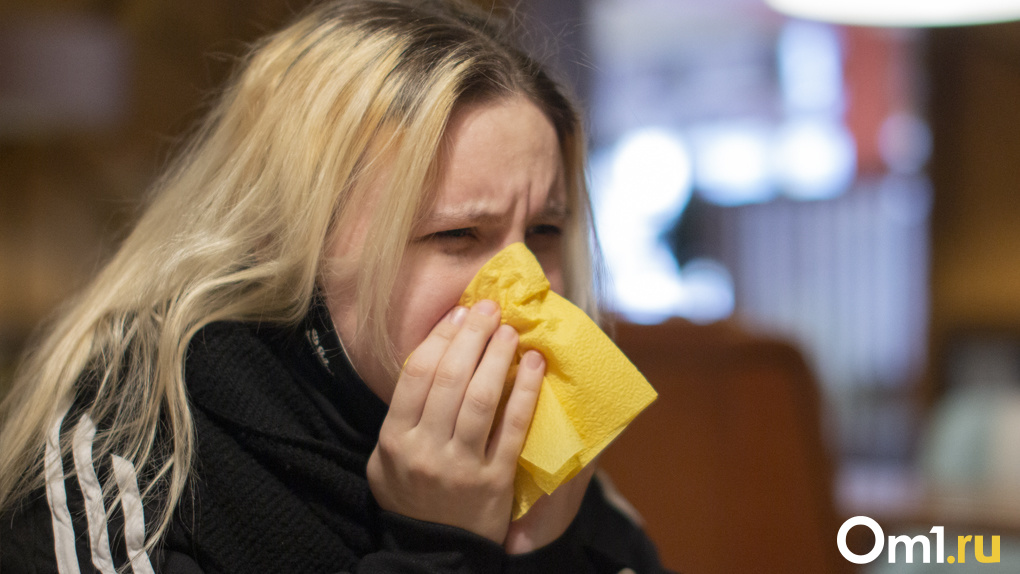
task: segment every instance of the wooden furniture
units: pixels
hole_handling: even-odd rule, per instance
[[[655,326],[617,324],[615,340],[659,392],[659,399],[637,419],[602,456],[601,465],[622,495],[636,507],[667,566],[691,574],[750,572],[810,572],[816,574],[854,571],[838,551],[835,537],[842,521],[836,517],[832,494],[832,472],[821,434],[819,390],[799,351],[786,343],[750,336],[730,324],[701,326],[678,320]]]

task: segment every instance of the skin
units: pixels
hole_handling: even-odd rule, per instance
[[[593,470],[588,470],[538,503],[521,521],[509,522],[516,465],[535,406],[545,366],[544,358],[534,350],[524,354],[511,395],[500,419],[494,418],[505,378],[517,347],[518,337],[512,327],[499,325],[500,310],[495,303],[483,300],[470,309],[456,306],[462,292],[483,264],[510,243],[525,242],[538,259],[554,291],[564,291],[560,231],[567,220],[564,175],[558,140],[552,124],[536,106],[522,97],[466,106],[453,114],[445,135],[441,175],[434,207],[412,234],[390,302],[391,318],[387,328],[400,358],[409,357],[397,381],[393,381],[356,332],[356,322],[349,285],[326,282],[326,303],[351,361],[370,389],[391,405],[367,469],[371,490],[382,508],[421,520],[457,526],[501,543],[511,553],[526,552],[550,543],[562,534],[575,516]],[[361,250],[365,230],[356,228],[331,246],[329,256],[336,257]]]

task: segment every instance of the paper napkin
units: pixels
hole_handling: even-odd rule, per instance
[[[534,255],[521,243],[514,243],[501,251],[481,268],[461,297],[460,304],[468,307],[485,298],[497,302],[501,309],[501,321],[514,327],[519,335],[518,352],[506,380],[504,402],[512,387],[520,357],[529,349],[539,350],[546,359],[546,371],[536,409],[518,464],[515,485],[513,520],[523,516],[543,493],[551,493],[593,460],[657,395],[649,383],[600,328],[580,309],[553,291]]]

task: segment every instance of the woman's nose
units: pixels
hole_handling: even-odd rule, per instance
[[[508,231],[502,242],[501,249],[514,243],[526,243],[527,227],[523,224],[515,224]]]

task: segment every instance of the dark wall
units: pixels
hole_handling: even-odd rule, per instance
[[[929,110],[934,136],[934,153],[930,167],[935,193],[932,224],[933,242],[931,327],[933,384],[928,389],[934,393],[941,391],[943,365],[948,348],[961,333],[990,330],[1020,333],[1020,23],[932,30],[928,42]]]

